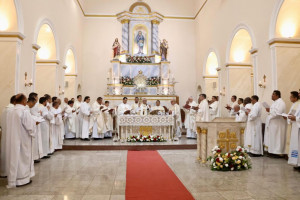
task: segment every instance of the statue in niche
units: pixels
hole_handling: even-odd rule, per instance
[[[121,47],[120,43],[118,42],[118,38],[116,38],[114,42],[112,47],[113,51],[113,57],[114,59],[118,56],[120,55],[120,51]]]
[[[168,47],[169,49],[168,43],[166,39],[163,39],[163,42],[160,42],[160,49],[161,61],[167,61],[167,57]]]
[[[143,51],[144,47],[145,38],[142,32],[143,31],[138,31],[138,33],[135,38],[135,43],[136,41],[139,50],[137,54],[139,55],[143,55]]]

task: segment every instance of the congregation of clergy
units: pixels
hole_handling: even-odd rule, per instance
[[[57,150],[62,149],[64,139],[71,139],[80,138],[83,140],[111,138],[114,130],[113,123],[113,117],[119,115],[128,115],[137,114],[141,115],[154,114],[166,114],[174,116],[175,120],[175,138],[180,138],[182,130],[181,109],[174,98],[171,100],[171,104],[169,108],[160,105],[160,101],[157,100],[155,106],[151,107],[145,98],[141,99],[136,97],[133,104],[129,106],[127,97],[123,97],[123,102],[115,108],[110,107],[110,102],[98,97],[94,103],[90,107],[90,97],[86,96],[82,101],[82,96],[78,95],[76,101],[65,98],[63,103],[56,97],[52,97],[47,94],[39,98],[37,93],[32,93],[27,97],[23,94],[18,94],[11,97],[10,103],[4,110],[2,114],[1,121],[2,134],[1,137],[1,161],[0,170],[1,176],[8,179],[8,188],[13,188],[17,186],[23,186],[31,183],[31,179],[34,175],[34,163],[39,163],[41,159],[48,159]],[[285,154],[288,154],[288,163],[295,166],[295,169],[299,169],[300,161],[298,154],[300,149],[300,93],[293,91],[290,94],[290,99],[293,104],[289,112],[285,113],[286,107],[285,103],[281,98],[281,91],[275,90],[272,95],[273,104],[270,106],[265,103],[259,103],[259,97],[255,95],[244,99],[232,95],[231,104],[226,106],[229,112],[229,116],[234,118],[238,122],[246,122],[245,136],[244,146],[252,156],[262,156],[265,149],[271,157],[280,157]],[[208,122],[219,116],[219,105],[217,96],[213,96],[209,102],[205,94],[200,94],[197,104],[191,96],[186,102],[182,109],[185,115],[184,123],[187,133],[187,138],[196,138],[196,121]],[[265,133],[263,138],[261,117],[263,106],[268,113],[265,125]]]

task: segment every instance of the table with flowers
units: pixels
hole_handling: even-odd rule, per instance
[[[145,136],[154,135],[160,135],[164,137],[164,138],[168,140],[172,140],[174,135],[174,129],[175,121],[174,116],[170,115],[148,115],[144,116],[138,115],[122,115],[117,117],[117,122],[119,137],[119,139],[124,140],[131,136],[136,136],[141,135]]]

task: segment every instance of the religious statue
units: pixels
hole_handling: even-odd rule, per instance
[[[165,38],[164,40],[163,38],[163,42],[160,42],[160,49],[161,61],[167,61],[167,55],[168,50],[169,46],[168,48],[168,43]]]
[[[118,38],[116,38],[114,42],[112,47],[113,51],[113,58],[117,58],[115,57],[120,55],[120,50],[121,46],[119,42],[118,43]]]
[[[143,35],[142,31],[138,31],[138,33],[135,39],[136,44],[137,42],[138,50],[139,48],[138,54],[141,54],[142,56],[143,53],[145,38]]]

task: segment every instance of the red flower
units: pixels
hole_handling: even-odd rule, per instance
[[[239,152],[242,152],[242,149],[240,147]]]
[[[221,152],[220,148],[219,150],[217,150],[218,153],[222,153]]]
[[[154,138],[153,141],[156,141],[156,138]]]
[[[219,162],[219,158],[216,158],[216,162]]]
[[[228,157],[230,157],[230,153],[228,153]]]

